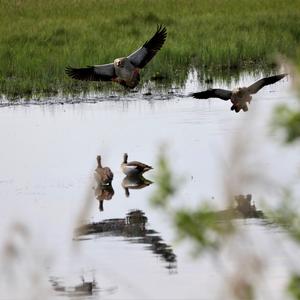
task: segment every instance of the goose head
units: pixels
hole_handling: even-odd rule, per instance
[[[126,153],[124,153],[123,158],[123,163],[125,163],[126,165],[128,158],[128,154]]]
[[[125,62],[126,58],[118,58],[114,60],[114,65],[119,68],[123,68],[125,66]]]

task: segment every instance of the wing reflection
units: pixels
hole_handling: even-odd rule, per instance
[[[96,188],[94,192],[96,198],[99,202],[99,210],[102,211],[104,210],[103,205],[103,201],[106,200],[111,200],[114,194],[114,190],[112,186],[113,185],[102,185],[100,182]]]
[[[107,236],[124,236],[128,242],[146,244],[145,249],[150,250],[155,254],[161,257],[168,265],[164,266],[171,271],[176,271],[177,265],[177,261],[176,256],[171,247],[171,246],[166,244],[156,231],[146,228],[147,222],[148,220],[143,211],[139,210],[133,210],[128,212],[125,218],[111,219],[104,220],[100,222],[87,224],[80,227],[75,231],[78,237],[85,235],[96,235],[101,238],[101,234]]]
[[[141,175],[128,175],[123,179],[122,184],[123,189],[124,187],[126,197],[128,197],[130,196],[129,189],[141,189],[146,187],[152,184],[153,182],[145,178]]]
[[[95,280],[91,281],[85,281],[83,277],[81,278],[83,282],[79,284],[74,286],[68,286],[64,285],[62,281],[58,278],[51,277],[50,279],[51,285],[52,283],[52,288],[62,296],[66,296],[71,298],[76,297],[89,296],[93,295],[97,295],[99,291],[99,289]]]
[[[238,195],[234,197],[234,198],[236,205],[233,207],[228,208],[228,209],[217,212],[218,216],[222,218],[238,219],[239,218],[263,218],[265,217],[263,211],[259,210],[257,210],[255,204],[253,203],[252,205],[252,197],[251,193],[246,195]]]

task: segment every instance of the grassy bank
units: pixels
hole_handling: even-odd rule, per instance
[[[168,39],[162,50],[143,72],[143,82],[147,81],[157,72],[161,73],[179,84],[185,80],[188,69],[192,66],[203,72],[213,73],[217,70],[231,70],[252,69],[272,66],[275,61],[274,55],[280,52],[291,57],[295,56],[300,42],[300,1],[261,0],[224,0],[182,1],[164,0],[159,1],[121,0],[84,1],[68,0],[40,1],[34,0],[0,0],[0,93],[16,97],[35,93],[54,94],[59,90],[75,92],[92,88],[101,89],[109,84],[93,84],[73,81],[65,76],[64,69],[66,65],[79,66],[110,62],[113,58],[123,56],[136,49],[155,32],[157,24],[165,24],[168,29]]]

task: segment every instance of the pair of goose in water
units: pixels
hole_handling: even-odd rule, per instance
[[[126,152],[123,157],[123,161],[121,164],[121,169],[123,173],[127,176],[140,176],[144,174],[146,172],[152,169],[153,169],[153,167],[138,161],[132,161],[128,162],[128,155]],[[111,183],[113,179],[113,173],[109,167],[104,167],[102,166],[101,157],[99,154],[97,157],[97,167],[95,170],[95,179],[102,185],[111,185]]]
[[[144,173],[154,168],[146,164],[136,161],[132,161],[128,162],[128,154],[125,152],[121,166],[122,172],[126,175],[122,182],[122,187],[124,188],[126,197],[130,196],[129,189],[140,189],[145,187],[153,183],[143,177],[143,173]],[[99,207],[100,211],[103,211],[103,200],[111,200],[114,194],[114,191],[111,183],[113,179],[113,173],[109,167],[103,167],[100,154],[97,157],[97,167],[94,173],[95,178],[98,184],[97,188],[95,190],[95,195],[99,203]]]
[[[144,68],[162,47],[165,42],[167,35],[167,28],[160,25],[155,33],[150,40],[145,42],[141,47],[126,57],[116,58],[113,63],[88,66],[84,68],[75,68],[68,66],[65,73],[74,79],[96,81],[109,81],[116,82],[127,88],[135,88],[138,84],[140,80],[140,69]],[[251,102],[252,97],[251,95],[257,92],[266,85],[273,84],[287,75],[287,73],[264,78],[247,87],[241,87],[233,90],[215,89],[209,89],[205,91],[190,94],[190,96],[198,99],[219,98],[226,101],[229,100],[232,102],[231,110],[237,112],[241,110],[245,111],[249,110],[247,104]]]

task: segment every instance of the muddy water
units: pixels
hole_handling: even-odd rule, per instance
[[[220,271],[220,267],[209,254],[195,260],[191,256],[192,245],[176,243],[176,235],[168,217],[150,205],[149,199],[156,189],[155,183],[126,182],[120,169],[123,153],[128,152],[129,159],[138,160],[153,165],[155,169],[145,174],[147,180],[154,181],[156,160],[160,147],[164,143],[169,162],[178,183],[178,193],[172,200],[175,205],[193,207],[207,199],[220,209],[226,208],[224,180],[230,181],[233,161],[231,156],[233,146],[239,138],[247,150],[243,155],[250,160],[250,165],[269,183],[245,182],[234,190],[235,194],[251,194],[258,209],[262,198],[270,204],[276,203],[279,187],[293,184],[299,159],[296,147],[285,148],[277,142],[280,136],[270,132],[270,119],[273,108],[280,103],[294,104],[296,100],[290,86],[290,79],[285,79],[262,90],[254,96],[249,112],[236,114],[230,111],[230,103],[216,99],[199,101],[185,96],[190,92],[201,88],[190,76],[186,88],[166,97],[159,95],[146,96],[141,94],[107,99],[94,103],[37,106],[33,105],[3,107],[0,111],[0,166],[0,187],[1,203],[0,235],[3,248],[15,239],[19,255],[10,257],[16,274],[7,281],[2,281],[0,300],[9,295],[21,299],[27,293],[29,298],[36,293],[43,292],[45,298],[57,299],[76,296],[80,299],[215,299],[221,297],[228,270]],[[286,257],[280,250],[272,252],[269,283],[261,289],[278,299],[286,280]],[[252,248],[259,236],[261,253],[268,253],[269,245],[266,241],[269,237],[284,240],[282,235],[259,219],[243,220],[240,225],[250,237]],[[101,191],[92,178],[98,153],[102,155],[103,163],[114,171],[113,190]],[[81,224],[89,224],[79,236],[74,236],[74,230]],[[231,85],[252,83],[256,79],[245,75],[240,82]],[[4,252],[1,263],[9,260]],[[234,264],[229,258],[225,264]],[[101,207],[98,198],[104,199]],[[271,288],[275,282],[277,289]]]

